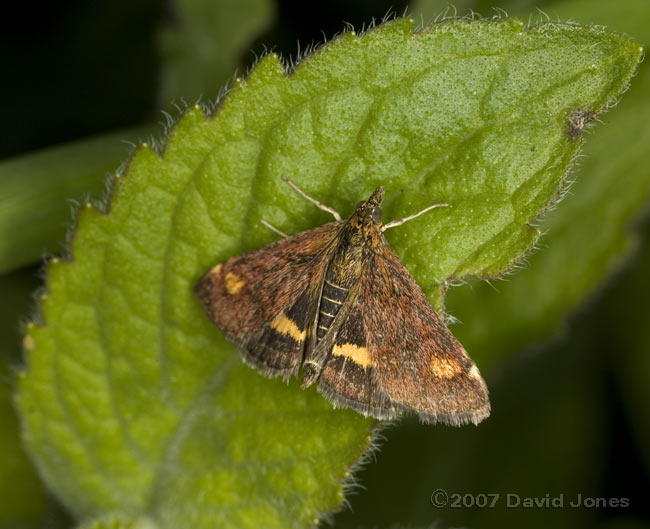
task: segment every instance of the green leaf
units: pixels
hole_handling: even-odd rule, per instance
[[[370,421],[349,410],[334,410],[318,393],[264,378],[242,365],[238,354],[207,321],[191,291],[196,281],[213,263],[272,241],[276,236],[260,224],[261,218],[292,234],[331,219],[286,188],[279,176],[289,175],[310,194],[347,214],[379,184],[386,186],[385,218],[402,217],[440,200],[450,204],[388,233],[391,244],[437,305],[449,280],[470,275],[489,276],[507,270],[535,241],[539,232],[528,224],[555,198],[580,144],[569,124],[576,111],[599,111],[625,87],[640,57],[640,47],[629,39],[597,29],[549,24],[525,31],[518,20],[483,22],[452,21],[413,34],[411,20],[399,19],[361,36],[345,33],[305,60],[288,78],[275,54],[263,58],[245,82],[237,83],[211,120],[192,107],[171,131],[162,158],[144,144],[136,152],[125,174],[117,176],[105,214],[90,206],[82,210],[71,249],[72,261],[51,260],[47,274],[48,294],[42,300],[43,323],[28,328],[29,370],[21,380],[18,398],[26,442],[49,486],[79,519],[116,511],[145,514],[162,527],[301,527],[315,523],[319,515],[341,504],[342,480],[368,443]]]
[[[109,514],[97,520],[93,520],[79,525],[75,529],[158,529],[158,525],[153,521],[148,518],[122,514]]]
[[[161,92],[160,99],[164,108],[174,101],[194,101],[201,97],[205,100],[216,98],[221,88],[231,77],[251,43],[271,22],[273,13],[273,3],[269,0],[175,0],[170,3],[171,14],[168,22],[158,33],[163,62],[161,73]]]
[[[21,443],[18,421],[11,397],[14,382],[10,366],[17,365],[20,361],[20,321],[25,319],[29,313],[30,293],[39,285],[33,273],[22,273],[0,276],[0,353],[0,499],[0,529],[38,528],[45,514],[47,502],[44,489],[26,452]]]
[[[31,294],[39,285],[41,278],[35,269],[24,269],[13,273],[0,276],[0,345],[0,455],[0,499],[0,529],[21,529],[45,527],[52,529],[69,527],[69,520],[54,501],[47,495],[34,466],[21,442],[18,419],[11,397],[15,384],[14,375],[18,365],[22,365],[22,325],[33,312],[33,300]]]
[[[650,144],[650,65],[644,62],[627,94],[616,107],[604,117],[605,125],[594,134],[587,134],[586,147],[571,189],[559,208],[551,212],[542,220],[541,227],[547,234],[541,241],[541,249],[529,258],[525,269],[492,286],[476,283],[452,291],[447,300],[447,306],[451,313],[461,318],[466,324],[453,329],[461,341],[478,359],[480,365],[492,364],[528,345],[549,337],[562,325],[564,317],[587,297],[632,254],[638,243],[638,237],[633,229],[635,220],[647,207],[650,190],[650,172],[647,167],[647,155]],[[616,4],[617,17],[613,17],[608,5],[591,3],[580,21],[597,22],[631,32],[639,29],[638,20],[650,18],[650,4],[644,1],[642,7],[637,0],[624,0]],[[567,2],[550,12],[575,19],[580,14],[575,5],[585,2]],[[650,42],[650,27],[646,24],[638,37]]]
[[[89,196],[100,198],[106,187],[106,177],[117,169],[131,149],[126,140],[135,141],[153,131],[151,126],[142,126],[115,132],[46,149],[0,163],[0,274],[40,260],[45,253],[58,253],[62,251],[66,231],[70,225],[73,200],[79,201]]]
[[[45,492],[31,462],[22,446],[19,434],[17,417],[11,401],[11,395],[10,372],[5,357],[0,354],[0,455],[0,499],[0,529],[25,529],[38,527],[43,518],[47,502]]]

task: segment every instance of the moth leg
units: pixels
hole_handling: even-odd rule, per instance
[[[440,204],[433,204],[414,214],[406,217],[394,220],[382,226],[380,229],[383,232],[390,228],[392,228],[403,224],[408,221],[413,219],[435,208],[442,207],[448,207],[449,204],[442,203]]]
[[[272,231],[278,234],[284,238],[286,238],[290,237],[289,235],[283,232],[272,225],[266,221],[262,219],[260,222],[266,227],[270,229]]]
[[[336,221],[341,221],[342,219],[339,213],[334,209],[329,207],[308,195],[302,190],[292,181],[289,178],[282,176],[282,179],[304,198],[316,205],[320,209],[329,213],[333,215]]]

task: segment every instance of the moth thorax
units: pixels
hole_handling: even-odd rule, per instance
[[[318,318],[317,339],[319,341],[325,336],[348,293],[348,289],[338,285],[326,279],[324,283],[321,298]]]

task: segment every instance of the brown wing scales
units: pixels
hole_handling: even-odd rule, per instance
[[[375,368],[370,357],[366,342],[366,336],[359,304],[352,309],[336,336],[331,352],[322,369],[317,390],[336,405],[352,408],[364,414],[383,419],[391,418],[397,415],[398,411],[385,394],[379,390],[376,380]]]
[[[478,423],[489,415],[490,409],[487,388],[476,366],[430,305],[422,291],[394,253],[386,245],[384,255],[376,255],[370,266],[370,272],[362,277],[359,304],[362,308],[363,319],[370,358],[376,366],[376,380],[380,390],[397,406],[416,412],[424,422],[442,422],[454,425],[470,422]]]
[[[278,376],[288,377],[298,372],[302,361],[310,329],[310,324],[314,321],[318,292],[309,286],[297,299],[289,310],[280,312],[268,325],[264,326],[261,332],[253,335],[249,339],[242,347],[243,357],[247,363],[256,367],[264,374],[271,377]]]
[[[212,322],[233,342],[243,348],[245,359],[268,375],[289,375],[297,372],[302,360],[302,353],[312,311],[311,307],[318,304],[312,298],[311,288],[323,273],[323,268],[327,261],[329,248],[340,228],[342,222],[334,222],[280,241],[255,251],[232,258],[214,267],[201,278],[195,289],[196,294]]]

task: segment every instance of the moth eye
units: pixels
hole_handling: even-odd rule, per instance
[[[382,211],[380,207],[375,207],[377,208],[374,208],[371,214],[371,216],[374,222],[378,222],[381,220],[382,212]]]

